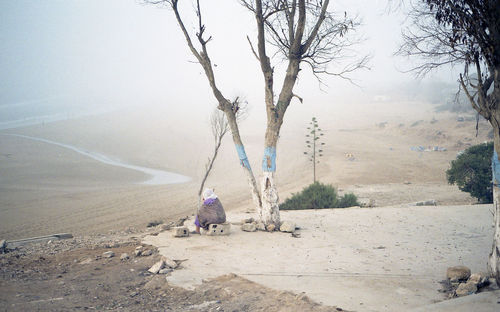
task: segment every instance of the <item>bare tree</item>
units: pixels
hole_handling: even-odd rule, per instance
[[[205,172],[199,187],[198,196],[199,201],[198,210],[201,204],[201,199],[204,186],[209,175],[213,167],[214,162],[217,157],[219,149],[222,143],[223,138],[229,129],[228,123],[224,113],[217,109],[214,109],[210,117],[210,123],[212,135],[214,139],[214,149],[211,157],[209,157],[205,166]]]
[[[492,249],[489,260],[489,269],[500,284],[500,194],[498,186],[500,179],[500,162],[498,156],[500,150],[500,0],[424,0],[418,1],[411,1],[410,19],[413,23],[404,33],[404,42],[398,53],[407,56],[416,57],[422,62],[411,70],[419,75],[423,75],[434,69],[447,64],[464,66],[458,78],[462,90],[466,95],[474,109],[492,125],[494,134],[493,176],[494,210],[494,225],[495,231]]]
[[[319,80],[322,74],[336,75],[347,79],[347,74],[366,65],[368,56],[357,60],[337,72],[329,71],[328,65],[345,57],[343,52],[357,42],[352,40],[346,34],[352,32],[359,24],[356,20],[349,17],[345,13],[339,17],[328,11],[329,0],[239,0],[255,17],[257,28],[256,48],[247,36],[251,49],[259,64],[264,78],[265,102],[267,117],[267,124],[264,145],[264,153],[262,165],[263,174],[259,191],[242,142],[235,116],[235,111],[238,107],[226,99],[216,84],[212,63],[208,55],[207,45],[213,37],[205,35],[206,28],[203,23],[199,0],[196,1],[196,11],[198,26],[195,36],[198,42],[199,50],[196,49],[192,37],[186,29],[178,7],[178,0],[149,0],[155,4],[168,4],[172,9],[192,53],[203,68],[213,92],[219,104],[218,108],[226,114],[241,164],[247,174],[253,197],[260,218],[267,226],[272,224],[278,229],[280,224],[278,191],[275,183],[276,161],[276,149],[280,131],[286,111],[294,96],[301,100],[293,91],[302,63],[307,64]],[[287,66],[284,80],[280,90],[275,93],[274,82],[274,67],[271,63],[271,55],[280,55]]]
[[[210,116],[210,125],[212,134],[214,141],[214,149],[211,157],[208,157],[207,163],[205,165],[205,172],[201,182],[200,187],[198,193],[199,202],[198,209],[201,204],[202,193],[207,179],[212,169],[223,139],[225,135],[229,130],[229,125],[226,117],[224,113],[220,110],[216,108],[212,112]],[[237,121],[240,121],[246,117],[247,111],[247,105],[239,105],[239,108],[236,113],[236,117]],[[237,97],[233,103],[239,103],[239,97]]]

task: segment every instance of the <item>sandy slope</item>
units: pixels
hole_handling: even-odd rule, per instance
[[[173,115],[168,111],[155,111],[144,109],[117,112],[19,129],[4,130],[0,133],[16,133],[48,139],[120,159],[131,164],[178,172],[193,177],[192,182],[180,185],[146,186],[139,184],[147,178],[142,173],[103,164],[61,147],[16,137],[0,135],[0,237],[10,239],[63,232],[81,234],[144,226],[151,220],[167,220],[191,213],[195,210],[196,194],[206,160],[212,148],[206,118],[188,115]],[[373,200],[377,206],[409,203],[429,199],[436,199],[441,204],[465,204],[475,202],[469,196],[446,184],[444,172],[458,151],[486,139],[489,128],[486,123],[480,123],[478,137],[474,132],[475,122],[457,122],[455,115],[423,114],[402,118],[399,111],[384,118],[384,114],[375,112],[372,118],[348,122],[342,116],[331,114],[318,117],[325,134],[325,154],[316,170],[320,181],[333,184],[341,190],[357,193],[363,201]],[[311,165],[303,155],[306,122],[298,109],[290,112],[290,117],[282,131],[278,149],[278,182],[281,200],[309,184],[312,179]],[[226,137],[219,157],[207,185],[214,187],[228,210],[253,207],[243,173],[239,166],[230,137]],[[259,121],[247,120],[242,125],[243,138],[254,170],[259,176],[262,136]],[[447,152],[411,152],[411,146],[446,146]],[[355,159],[351,161],[344,156],[348,153],[353,154]],[[438,122],[430,122],[434,116]],[[388,121],[383,127],[378,124]]]

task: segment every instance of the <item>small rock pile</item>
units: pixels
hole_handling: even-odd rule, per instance
[[[257,221],[253,218],[250,218],[242,220],[241,230],[246,232],[265,231],[272,232],[276,230],[287,233],[292,233],[292,237],[299,237],[299,234],[295,232],[297,228],[295,223],[289,221],[285,221],[281,222],[279,229],[276,229],[276,225],[272,224],[266,226],[263,222]]]
[[[471,270],[465,266],[456,266],[448,268],[446,274],[447,280],[446,280],[448,296],[449,298],[466,296],[477,293],[479,291],[483,288],[491,284],[496,285],[494,279],[490,279],[488,274],[484,273],[477,273],[471,274]]]
[[[153,274],[167,274],[171,272],[178,267],[181,261],[179,260],[173,260],[169,258],[162,256],[161,260],[155,263],[148,271]]]

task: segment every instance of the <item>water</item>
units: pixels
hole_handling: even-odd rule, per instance
[[[18,137],[54,145],[68,149],[88,157],[105,164],[125,168],[142,172],[150,176],[148,180],[144,181],[138,184],[151,185],[158,185],[184,183],[190,181],[191,178],[183,175],[166,171],[129,164],[117,159],[112,159],[112,158],[102,154],[86,150],[70,145],[49,140],[42,138],[35,137],[17,134],[2,134],[6,135]]]

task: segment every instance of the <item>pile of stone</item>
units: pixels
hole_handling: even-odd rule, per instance
[[[446,276],[450,286],[449,295],[450,298],[456,297],[460,297],[469,295],[474,294],[479,291],[483,288],[491,284],[495,284],[494,279],[490,279],[488,274],[482,273],[477,273],[471,274],[471,270],[465,266],[455,266],[447,268]]]
[[[169,258],[162,256],[161,260],[155,263],[148,271],[153,274],[167,274],[178,268],[179,265],[181,261],[179,260],[173,260]]]
[[[292,233],[293,236],[298,238],[298,234],[295,232],[297,228],[295,223],[288,221],[282,221],[278,230],[273,223],[266,226],[263,222],[257,221],[253,218],[249,218],[242,220],[241,230],[246,232],[265,231],[272,232],[277,230],[288,233]]]

